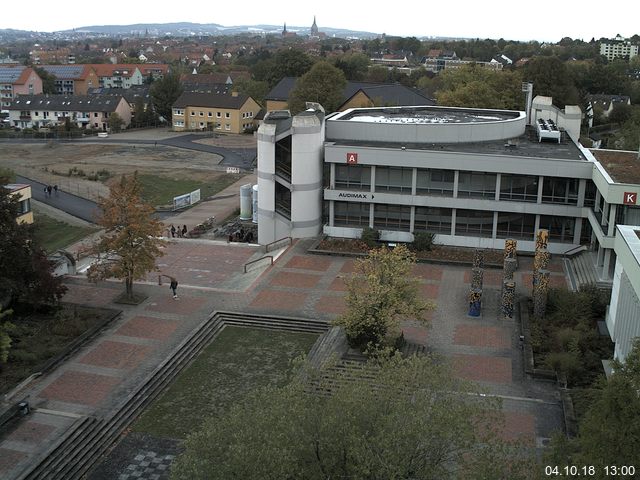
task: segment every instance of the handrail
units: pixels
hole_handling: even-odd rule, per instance
[[[265,245],[265,253],[268,253],[269,251],[269,247],[280,242],[284,240],[289,240],[289,245],[293,244],[292,243],[292,238],[291,236],[287,236],[274,241],[269,243]]]
[[[579,245],[576,247],[574,247],[561,254],[564,256],[569,256],[579,252],[580,251],[584,251],[588,249],[589,248],[585,245]]]
[[[270,259],[270,265],[273,265],[274,261],[274,260],[273,256],[269,255],[267,255],[254,260],[249,262],[244,265],[244,273],[247,273],[247,266],[258,262],[265,259]]]

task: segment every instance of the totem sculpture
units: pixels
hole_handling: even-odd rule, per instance
[[[545,314],[547,302],[550,273],[549,271],[543,269],[538,272],[538,282],[534,290],[533,301],[533,315],[538,318],[543,318]]]
[[[504,258],[512,258],[516,260],[517,263],[517,240],[513,239],[506,239],[505,241],[505,245]]]
[[[482,249],[475,249],[474,251],[473,264],[473,268],[480,268],[480,269],[484,268],[484,250]]]
[[[471,290],[482,290],[483,284],[483,276],[484,270],[481,268],[473,268],[472,271],[471,286]]]
[[[548,245],[548,243],[549,233],[547,229],[539,229],[536,234],[536,243],[535,247],[536,251],[540,250],[541,249],[547,249]]]
[[[478,289],[471,289],[469,296],[469,316],[475,317],[479,317],[481,312],[481,304],[482,290]]]
[[[515,283],[513,280],[509,280],[505,279],[503,282],[502,294],[501,303],[501,307],[502,313],[504,318],[512,319],[514,314],[515,294]]]

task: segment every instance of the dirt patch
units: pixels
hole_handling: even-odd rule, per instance
[[[164,146],[139,145],[38,143],[17,145],[11,144],[0,144],[0,166],[14,170],[18,174],[48,184],[56,184],[67,191],[90,198],[108,194],[109,179],[103,183],[90,180],[86,178],[102,173],[101,179],[110,177],[111,181],[123,174],[129,174],[135,171],[160,175],[175,175],[178,170],[182,178],[207,181],[220,175],[224,169],[218,166],[222,157],[215,154]]]

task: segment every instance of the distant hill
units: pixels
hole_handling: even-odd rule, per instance
[[[209,36],[247,34],[279,34],[282,30],[282,25],[250,25],[228,26],[212,23],[204,24],[185,22],[178,22],[174,23],[143,23],[127,25],[101,25],[85,26],[63,31],[49,32],[38,32],[9,29],[0,29],[0,38],[34,38],[38,36],[49,37],[98,36],[121,36],[125,37],[138,35],[163,36],[167,35],[179,37],[192,36]],[[378,33],[330,28],[320,28],[321,32],[325,33],[327,37],[354,38],[368,38],[377,37]],[[287,30],[302,35],[308,35],[310,31],[310,26],[301,27],[287,25]]]

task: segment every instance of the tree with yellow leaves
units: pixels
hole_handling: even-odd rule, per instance
[[[127,299],[133,300],[133,280],[144,279],[148,272],[156,270],[156,258],[163,255],[161,248],[165,242],[161,237],[163,229],[162,223],[153,216],[154,210],[152,206],[144,202],[141,197],[141,187],[136,174],[128,178],[123,175],[119,183],[111,186],[110,195],[99,202],[101,213],[98,224],[105,229],[104,235],[91,247],[91,252],[102,257],[88,269],[88,277],[93,280],[116,278],[124,280]]]

